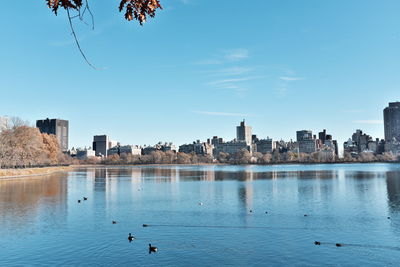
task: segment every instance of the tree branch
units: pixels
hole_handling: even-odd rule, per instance
[[[89,66],[93,67],[92,68],[97,70],[97,69],[87,58],[81,47],[76,35],[72,21],[72,18],[69,11],[69,10],[68,6],[66,9],[68,17],[69,24],[72,32],[72,34],[75,40],[77,46],[82,56]]]

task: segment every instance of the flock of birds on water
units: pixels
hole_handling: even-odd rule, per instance
[[[158,250],[158,248],[149,244],[149,254],[154,253],[156,253]],[[131,242],[136,238],[130,233],[128,235],[128,241]],[[87,197],[83,197],[83,200],[86,201],[89,199]],[[113,224],[117,224],[117,221],[113,220],[112,223]],[[149,225],[143,224],[143,227],[147,227]],[[81,201],[79,198],[78,203],[81,203]]]
[[[149,244],[149,254],[154,253],[158,252],[158,248]],[[128,241],[131,242],[136,238],[130,233],[128,235]],[[335,243],[335,246],[338,247],[342,247],[345,245],[341,243]],[[322,243],[319,241],[315,241],[314,244],[318,246],[320,246]],[[87,197],[83,197],[83,200],[86,201],[89,199]],[[117,224],[117,221],[113,220],[112,223],[113,224]],[[150,225],[146,224],[143,224],[143,227],[147,227]],[[204,204],[201,202],[200,202],[197,204],[201,206]],[[308,217],[308,214],[304,214],[304,217]],[[250,213],[253,213],[253,210],[249,210]],[[81,203],[81,201],[79,198],[78,203]],[[391,217],[387,217],[387,219],[391,219]],[[268,211],[266,211],[265,214],[268,214]]]

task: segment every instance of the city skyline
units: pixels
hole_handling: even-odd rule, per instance
[[[160,142],[170,142],[178,146],[185,144],[190,144],[197,140],[204,141],[214,136],[222,137],[225,141],[240,140],[244,140],[243,138],[239,138],[239,132],[238,132],[240,127],[249,127],[250,131],[250,136],[253,134],[257,136],[260,139],[264,139],[271,138],[275,141],[291,141],[296,142],[299,138],[299,132],[304,131],[310,131],[318,137],[318,132],[321,130],[326,130],[327,127],[319,129],[314,129],[305,127],[297,129],[292,132],[293,137],[288,139],[281,137],[275,137],[275,136],[259,134],[256,127],[247,123],[245,119],[242,119],[239,126],[236,126],[236,131],[232,130],[234,126],[230,125],[230,135],[233,136],[232,138],[221,135],[217,133],[210,135],[203,139],[201,139],[195,136],[189,138],[191,141],[181,143],[168,140],[160,136],[153,142],[146,143],[138,141],[136,142],[131,140],[126,142],[119,139],[118,136],[112,136],[107,132],[101,133],[97,133],[89,137],[90,140],[82,145],[76,145],[69,141],[70,144],[69,149],[73,148],[77,148],[92,147],[92,140],[93,136],[105,135],[112,139],[117,140],[116,142],[127,145],[152,146]],[[349,138],[351,138],[351,131],[361,130],[365,133],[369,134],[374,138],[385,139],[384,128],[382,119],[382,137],[372,135],[367,131],[362,128],[357,128],[353,130],[349,130],[348,137],[343,139],[343,141],[336,137],[334,130],[328,129],[328,130],[338,141],[339,146],[338,147],[340,152],[343,153],[343,144],[348,141]],[[31,126],[35,127],[40,120],[35,120],[34,123],[29,122]],[[386,103],[388,107],[391,104],[397,104],[398,106],[399,101]],[[50,120],[64,120],[65,118],[54,118]],[[12,116],[0,116],[0,118],[14,117]],[[69,136],[74,136],[74,131],[70,132]],[[67,119],[66,119],[67,123],[71,124],[71,122]],[[240,135],[245,135],[243,131]],[[387,107],[384,108],[383,111],[387,109]],[[236,121],[236,125],[240,122]],[[254,127],[257,130],[253,131]],[[218,129],[213,130],[218,132]]]
[[[400,0],[255,0],[251,1],[229,0],[39,0],[35,1],[3,1],[0,19],[0,127],[0,230],[1,266],[256,266],[262,265],[281,266],[392,266],[400,261],[400,57]]]
[[[400,77],[397,73],[400,67],[398,13],[400,3],[394,0],[386,1],[384,5],[370,1],[301,2],[283,1],[276,2],[260,1],[251,13],[243,12],[239,5],[227,5],[227,1],[172,0],[163,3],[164,9],[142,27],[125,21],[118,13],[108,12],[115,9],[115,3],[97,2],[90,7],[96,16],[96,26],[94,31],[77,22],[76,29],[82,46],[90,60],[102,70],[95,71],[84,63],[71,37],[64,11],[57,17],[34,1],[21,6],[16,1],[3,4],[4,14],[0,20],[5,25],[10,21],[16,21],[9,27],[3,27],[0,32],[4,36],[13,36],[0,44],[0,56],[2,60],[0,84],[2,99],[0,114],[20,117],[33,122],[39,118],[65,118],[71,122],[70,144],[82,147],[91,142],[92,136],[104,133],[124,143],[154,144],[161,139],[179,144],[216,135],[232,140],[235,134],[231,127],[244,118],[254,127],[254,133],[276,139],[295,139],[295,131],[301,129],[328,129],[341,144],[358,128],[372,136],[383,138],[382,110],[387,103],[399,100],[398,90]],[[12,16],[19,9],[24,18],[19,20]],[[127,53],[127,49],[121,49],[121,44],[130,51],[149,51]]]

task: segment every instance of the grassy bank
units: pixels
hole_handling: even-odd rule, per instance
[[[34,168],[18,169],[0,169],[0,179],[18,178],[22,177],[33,176],[46,175],[51,174],[56,172],[69,171],[73,169],[73,167],[71,166],[57,166],[55,167]]]

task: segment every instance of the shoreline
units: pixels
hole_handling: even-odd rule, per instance
[[[38,176],[47,176],[59,172],[67,172],[71,171],[75,169],[84,168],[98,168],[121,167],[136,167],[179,166],[261,166],[302,165],[319,165],[352,164],[400,164],[399,161],[362,162],[352,162],[348,161],[346,162],[326,162],[322,163],[302,162],[286,162],[282,163],[260,164],[240,164],[218,163],[209,163],[187,164],[140,164],[136,165],[132,164],[110,165],[111,164],[77,165],[63,166],[49,167],[37,168],[15,169],[0,169],[0,181],[5,180],[9,180],[26,178]]]
[[[155,164],[157,163],[147,164],[97,164],[89,165],[91,164],[85,165],[72,165],[76,168],[99,167],[144,167],[148,166],[152,167],[161,166],[269,166],[292,165],[323,165],[356,164],[400,164],[400,161],[382,161],[360,162],[344,161],[342,162],[283,162],[263,164],[254,163],[242,164],[218,163],[201,163],[193,164],[163,163]]]
[[[0,181],[3,180],[19,179],[24,178],[39,176],[46,176],[59,172],[65,172],[73,170],[76,167],[72,166],[56,166],[54,167],[33,168],[19,169],[0,169]]]

